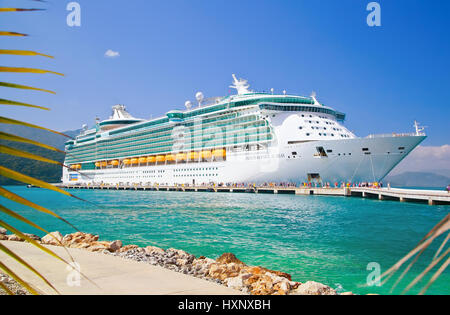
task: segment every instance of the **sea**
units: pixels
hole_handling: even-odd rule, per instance
[[[428,248],[401,282],[393,289],[400,272],[382,285],[376,281],[378,272],[384,272],[417,245],[420,240],[441,220],[450,212],[450,206],[445,205],[429,206],[425,204],[330,196],[308,196],[232,193],[140,191],[92,190],[69,190],[85,202],[48,190],[18,186],[10,186],[5,188],[53,211],[84,232],[100,235],[100,240],[122,240],[124,244],[182,249],[197,256],[216,258],[223,253],[231,252],[248,265],[256,265],[289,273],[295,281],[304,282],[311,280],[326,284],[341,292],[351,291],[357,294],[401,294],[406,286],[427,267],[445,237],[439,238]],[[1,204],[19,213],[50,231],[59,231],[64,234],[76,232],[71,226],[51,216],[1,198]],[[446,270],[438,280],[428,289],[427,294],[450,294],[450,271]],[[0,218],[27,232],[43,236],[41,232],[0,213]],[[417,294],[437,268],[414,287],[408,294]]]

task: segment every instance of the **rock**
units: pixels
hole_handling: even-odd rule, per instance
[[[241,270],[242,265],[240,264],[233,263],[227,264],[219,264],[215,263],[217,264],[212,264],[209,269],[209,275],[211,278],[218,279],[222,281],[226,279],[226,278],[230,278],[237,277],[239,274]]]
[[[255,275],[251,277],[247,280],[253,279],[250,281],[252,282],[250,286],[250,291],[252,295],[270,295],[274,293],[275,293],[273,284],[270,276],[265,275],[259,276],[261,275]],[[254,277],[256,278],[251,278]]]
[[[8,236],[8,241],[12,241],[23,242],[24,240],[18,236],[14,234]]]
[[[134,249],[138,249],[140,247],[136,245],[127,245],[123,247],[118,251],[121,253],[125,253]]]
[[[242,276],[236,276],[238,277],[229,278],[225,279],[224,282],[227,286],[227,287],[232,288],[237,290],[241,290],[244,286],[244,284]]]
[[[121,249],[123,245],[121,241],[119,240],[115,240],[117,241],[114,241],[110,243],[108,248],[107,248],[109,252],[115,252]]]
[[[70,247],[79,248],[78,244],[83,243],[90,243],[97,242],[100,236],[81,232],[77,232],[75,233],[69,234],[65,236],[62,240],[62,243],[66,246]]]
[[[41,238],[39,236],[32,234],[24,233],[26,236],[35,241],[41,241]]]
[[[151,255],[164,255],[165,253],[164,249],[154,246],[148,246],[144,248],[146,249],[145,250],[146,254]]]
[[[62,245],[59,243],[62,242],[63,237],[61,233],[57,231],[56,232],[52,232],[44,236],[41,240],[42,243],[48,245],[54,245],[58,246]]]
[[[307,283],[302,284],[296,289],[292,291],[291,290],[291,294],[296,295],[337,295],[336,291],[330,287],[320,283],[312,281],[305,282]]]
[[[355,294],[352,292],[344,292],[339,294],[342,295],[346,296],[351,295],[351,296]]]
[[[88,248],[87,246],[87,250],[91,251],[92,252],[96,252],[103,251],[108,249],[110,244],[109,242],[92,242]]]
[[[3,240],[8,240],[8,236],[3,234],[0,234],[0,241]]]
[[[0,226],[0,235],[6,235],[7,234],[7,230],[5,228],[1,228]]]
[[[244,263],[237,258],[234,254],[230,253],[225,253],[223,254],[215,261],[221,264],[225,264],[234,263],[238,264],[245,265]]]

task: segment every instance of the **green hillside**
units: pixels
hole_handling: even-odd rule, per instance
[[[13,170],[18,171],[41,180],[53,183],[60,182],[61,178],[62,170],[61,166],[13,156],[4,154],[0,154],[0,164]],[[59,135],[44,131],[21,126],[5,125],[0,125],[0,131],[11,133],[50,145],[62,150],[64,150],[64,144],[67,138]],[[64,162],[64,154],[27,144],[0,140],[2,144],[19,149],[51,159],[61,162]],[[12,185],[23,184],[4,177],[0,177],[0,185]],[[79,131],[69,131],[64,133],[72,137],[79,133]]]

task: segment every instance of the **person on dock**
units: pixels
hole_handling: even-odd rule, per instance
[[[450,193],[450,184],[448,185],[447,185],[446,189],[447,193]]]

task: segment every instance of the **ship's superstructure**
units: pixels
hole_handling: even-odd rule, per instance
[[[417,125],[415,134],[395,134],[358,138],[343,125],[346,115],[318,102],[314,94],[310,97],[283,94],[279,95],[251,92],[246,80],[238,79],[233,75],[234,82],[231,87],[237,90],[237,95],[218,98],[205,99],[200,91],[196,96],[198,105],[188,101],[185,110],[172,110],[162,117],[148,120],[138,119],[131,116],[123,105],[114,105],[112,116],[106,120],[97,122],[95,128],[89,129],[85,128],[80,135],[66,143],[66,164],[71,168],[63,170],[62,181],[66,183],[153,184],[253,183],[274,182],[346,182],[379,181],[426,137]]]

